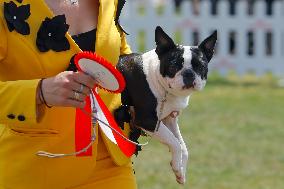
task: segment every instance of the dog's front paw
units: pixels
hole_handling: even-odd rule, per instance
[[[170,164],[172,168],[172,169],[175,174],[176,178],[176,181],[180,184],[185,184],[186,180],[186,171],[187,157],[189,156],[183,156],[182,162],[178,162],[174,163],[173,162],[172,160]]]
[[[185,178],[183,177],[181,178],[177,178],[176,180],[179,184],[184,185],[185,183]]]
[[[188,163],[189,153],[185,145],[185,143],[182,150],[182,177],[181,177],[178,179],[177,180],[178,183],[183,184],[185,183],[186,179],[187,163]]]
[[[176,177],[176,181],[180,184],[184,185],[186,181],[185,175],[180,176],[182,177]]]
[[[180,167],[178,170],[174,170],[173,168],[173,172],[174,172],[176,177],[176,181],[180,184],[183,184],[181,185],[185,184],[186,179],[185,178],[185,172],[183,167]]]
[[[175,163],[174,164],[171,160],[170,164],[174,173],[176,177],[176,181],[180,184],[184,184],[185,182],[185,171],[183,169],[182,164],[177,162]]]

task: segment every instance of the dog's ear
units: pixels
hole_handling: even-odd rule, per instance
[[[201,43],[198,47],[205,55],[208,61],[208,63],[211,59],[214,53],[214,50],[217,39],[217,30],[215,30],[212,34]]]
[[[156,53],[159,55],[161,55],[166,52],[176,47],[173,40],[166,34],[160,26],[157,26],[155,30],[155,41],[157,46],[156,49]]]

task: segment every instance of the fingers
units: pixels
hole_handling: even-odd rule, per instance
[[[77,83],[82,84],[86,86],[91,89],[94,88],[95,84],[96,84],[96,80],[94,79],[90,76],[82,72],[76,72],[75,74],[74,72],[73,78]]]
[[[74,91],[72,87],[69,86],[73,85],[74,84],[69,84],[68,87],[66,86],[65,86],[66,88],[61,88],[59,92],[58,90],[57,96],[60,97],[62,97],[67,99],[71,99],[79,101],[84,101],[86,98],[90,93],[89,89],[86,87],[84,88],[86,88],[85,92],[81,93],[75,90]]]
[[[56,96],[54,96],[53,100],[52,105],[58,106],[71,107],[80,107],[80,108],[85,106],[85,100],[87,96],[87,95],[74,91],[66,89],[61,89]],[[76,95],[74,94],[77,93]]]
[[[84,108],[85,104],[85,100],[87,96],[91,93],[91,89],[95,86],[96,82],[92,77],[82,72],[73,72],[73,74],[71,74],[71,78],[69,78],[69,84],[65,87],[69,90],[66,95],[68,97],[64,102],[66,105],[75,107],[80,108]]]
[[[71,99],[66,99],[65,104],[67,104],[72,107],[83,108],[84,108],[86,104],[85,101],[79,101]]]
[[[85,94],[74,91],[69,91],[68,94],[69,92],[68,96],[68,100],[69,99],[75,100],[80,102],[85,101],[85,100],[87,96],[86,94],[85,96]]]
[[[74,91],[78,92],[85,95],[86,96],[87,96],[91,93],[91,89],[83,84],[79,83],[75,81],[73,82],[69,82],[69,83],[67,86],[66,84],[66,88],[71,90]]]
[[[43,94],[47,103],[48,104],[54,106],[74,107],[81,108],[85,106],[85,102],[86,97],[90,95],[91,91],[95,85],[96,81],[88,75],[81,72],[76,72],[64,71],[53,77],[42,80],[42,86]]]
[[[84,108],[86,104],[85,101],[79,101],[69,98],[70,99],[62,98],[59,103],[61,106],[68,107]]]

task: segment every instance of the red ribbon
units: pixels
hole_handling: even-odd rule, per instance
[[[75,130],[75,147],[76,151],[80,151],[81,150],[88,145],[91,141],[92,129],[92,125],[91,118],[90,116],[85,114],[81,109],[77,108],[76,111]],[[85,111],[89,113],[91,113],[91,106],[90,97],[87,97],[85,101],[86,102],[86,106],[84,108]],[[88,148],[86,152],[82,152],[82,153],[75,155],[78,156],[92,156],[92,148]]]
[[[125,136],[121,129],[117,124],[111,113],[100,97],[95,91],[94,93],[95,97],[110,126],[117,131],[116,133],[113,129],[112,132],[113,134],[118,146],[123,153],[128,157],[130,157],[135,153],[136,149],[136,145],[126,140],[122,137],[123,135],[126,139],[127,138],[129,137]],[[101,124],[103,123],[98,123]]]
[[[92,125],[91,116],[87,115],[81,110],[77,108],[76,110],[75,143],[76,151],[80,151],[81,150],[85,147],[91,142],[92,129]],[[117,124],[111,113],[98,94],[97,94],[94,89],[94,94],[97,102],[102,110],[110,126],[115,129],[118,133],[112,130],[112,132],[114,136],[118,146],[124,154],[128,157],[130,157],[135,153],[136,149],[136,145],[127,141],[122,137],[120,135],[126,137],[123,133],[120,128]],[[91,113],[91,102],[89,97],[87,97],[86,100],[86,104],[85,108],[84,108],[86,112]],[[92,154],[92,148],[89,148],[87,151],[77,155],[78,156],[91,156]]]

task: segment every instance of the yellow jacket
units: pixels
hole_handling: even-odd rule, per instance
[[[38,122],[36,118],[36,106],[35,101],[36,89],[40,78],[45,78],[53,76],[67,69],[71,57],[80,50],[67,32],[66,36],[70,44],[70,50],[58,52],[51,50],[47,52],[40,52],[36,45],[36,41],[37,33],[42,22],[47,17],[52,18],[54,15],[48,8],[43,0],[23,0],[22,4],[16,0],[12,0],[17,6],[30,4],[30,10],[31,14],[26,21],[30,27],[30,35],[23,35],[14,30],[10,33],[4,15],[4,2],[10,3],[10,0],[0,0],[0,189],[25,189],[28,185],[30,189],[58,189],[67,184],[61,182],[60,178],[64,177],[70,186],[75,185],[87,179],[95,166],[96,160],[96,145],[95,143],[92,157],[68,157],[55,159],[51,159],[35,155],[37,151],[42,150],[57,153],[65,153],[74,152],[74,138],[75,108],[54,107],[50,109],[45,107],[44,117]],[[100,4],[96,38],[96,52],[110,61],[115,65],[117,63],[119,55],[131,53],[130,49],[126,42],[125,35],[114,22],[118,0],[100,0]],[[104,141],[114,161],[118,165],[124,165],[130,161],[122,152],[103,135]],[[120,104],[120,95],[110,94],[101,90],[100,94],[104,101],[111,111]],[[125,132],[128,134],[128,127]],[[56,182],[56,186],[51,185]]]

